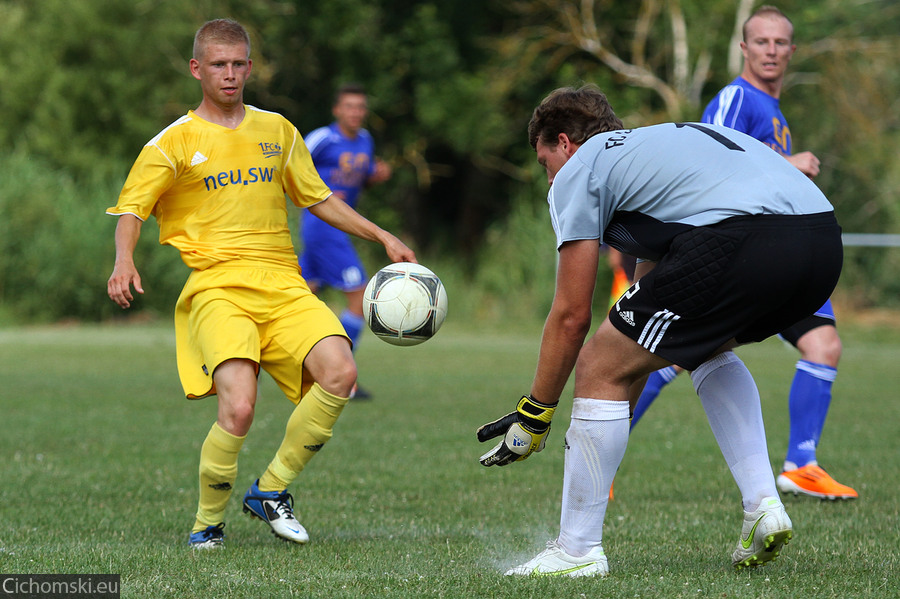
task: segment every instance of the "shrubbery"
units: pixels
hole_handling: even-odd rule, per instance
[[[122,181],[97,180],[81,183],[60,172],[48,170],[26,156],[12,155],[0,159],[0,307],[17,322],[44,322],[71,319],[95,321],[147,313],[169,319],[188,272],[174,248],[159,245],[157,223],[151,218],[144,224],[135,259],[146,294],[137,298],[133,308],[124,313],[107,298],[106,282],[113,268],[115,217],[103,214],[116,200]],[[486,322],[540,321],[545,316],[553,297],[556,258],[555,243],[543,196],[546,191],[536,189],[517,198],[509,220],[492,228],[476,258],[464,261],[454,252],[435,250],[428,256],[419,251],[419,259],[440,274],[451,296],[451,313],[454,317]],[[358,246],[371,273],[387,263],[383,250],[375,244],[360,242]],[[291,227],[296,231],[297,209],[290,207]],[[598,303],[606,303],[605,292],[598,291]],[[393,229],[396,223],[381,223]]]
[[[104,214],[106,208],[115,204],[122,181],[96,175],[92,180],[78,181],[60,171],[49,170],[39,162],[22,154],[0,155],[0,320],[19,322],[49,322],[70,319],[100,321],[114,318],[154,315],[170,319],[178,294],[189,272],[174,248],[159,245],[157,221],[151,218],[145,224],[134,256],[147,293],[137,298],[132,309],[124,313],[107,298],[106,283],[113,267],[115,218]],[[489,229],[479,250],[468,258],[456,247],[416,248],[419,259],[440,275],[450,295],[450,318],[496,326],[544,320],[553,298],[556,262],[555,240],[544,200],[543,181],[522,185],[507,217]],[[844,272],[837,294],[841,304],[848,307],[896,306],[900,288],[895,273],[900,264],[900,253],[894,248],[847,248]],[[387,259],[379,245],[362,242],[357,244],[370,273],[385,265]],[[598,315],[608,308],[609,271],[601,262],[594,302]],[[397,221],[377,209],[373,219],[397,232]],[[296,232],[297,210],[290,205],[291,225]],[[344,298],[327,296],[340,304]],[[122,178],[129,167],[121,166]]]
[[[53,171],[27,156],[14,154],[0,157],[0,304],[18,321],[52,321],[70,318],[97,321],[118,315],[122,311],[107,298],[106,283],[113,267],[115,218],[104,214],[105,209],[115,203],[121,182],[99,181],[77,182],[59,171]],[[146,295],[138,299],[135,309],[170,313],[187,273],[175,249],[159,247],[157,225],[151,220],[145,226],[136,256],[142,276],[148,281]]]

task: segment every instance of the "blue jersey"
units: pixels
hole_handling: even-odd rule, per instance
[[[710,102],[705,108],[702,119],[704,123],[722,125],[745,133],[759,140],[784,156],[792,155],[791,134],[786,119],[780,109],[780,100],[755,87],[740,76],[730,84],[724,87]],[[830,299],[815,315],[824,318],[834,320],[834,314]]]
[[[374,143],[370,134],[365,130],[360,130],[355,138],[349,138],[342,133],[336,123],[313,130],[304,140],[309,149],[315,168],[327,186],[351,207],[356,208],[361,190],[375,169],[374,150]],[[310,242],[315,237],[324,237],[337,238],[342,233],[304,210],[301,229],[305,241]]]
[[[342,133],[336,122],[314,130],[305,137],[315,168],[328,187],[351,207],[356,208],[361,190],[375,169],[374,142],[368,131],[360,130],[355,138],[349,138]],[[344,290],[354,290],[366,284],[366,274],[361,261],[348,235],[326,223],[305,209],[301,218],[301,234],[304,248],[300,260],[301,268],[306,279],[317,284]]]
[[[786,120],[780,109],[780,100],[758,89],[739,76],[730,84],[724,87],[709,103],[703,113],[702,122],[725,126],[745,133],[764,143],[781,154],[787,156],[791,155],[791,134]]]
[[[368,179],[374,172],[375,167],[374,152],[374,142],[368,131],[361,129],[355,138],[349,138],[342,133],[335,122],[328,126],[315,129],[304,138],[314,164],[319,174],[332,191],[341,196],[348,205],[355,208],[359,194]]]

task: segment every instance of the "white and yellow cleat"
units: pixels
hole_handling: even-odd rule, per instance
[[[507,571],[504,575],[511,576],[563,576],[572,577],[607,576],[609,572],[607,559],[601,546],[597,546],[584,556],[578,557],[567,554],[555,541],[551,541],[546,544],[548,548],[526,563],[515,567]]]
[[[763,499],[759,507],[754,512],[745,512],[744,516],[741,536],[732,557],[733,565],[736,569],[759,566],[776,558],[779,554],[781,549],[793,536],[792,523],[779,499],[774,497],[768,497]]]

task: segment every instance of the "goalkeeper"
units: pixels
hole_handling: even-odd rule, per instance
[[[829,296],[839,278],[843,254],[840,231],[829,202],[813,183],[776,153],[750,136],[724,127],[695,123],[668,123],[626,131],[602,92],[593,86],[555,90],[535,109],[528,128],[529,140],[548,176],[551,222],[557,236],[558,268],[555,295],[543,332],[535,377],[528,395],[520,398],[515,411],[478,430],[479,441],[500,437],[498,444],[480,458],[484,466],[504,466],[523,459],[545,447],[557,401],[574,367],[575,396],[567,435],[559,536],[539,556],[506,572],[511,575],[607,575],[609,566],[601,544],[611,482],[625,453],[629,430],[629,402],[635,401],[649,373],[676,363],[690,374],[716,439],[740,491],[744,513],[741,535],[731,561],[737,569],[773,560],[793,533],[770,467],[758,392],[751,374],[732,350],[738,344],[761,341],[814,312]],[[586,341],[602,242],[644,261],[637,265],[637,283],[617,301],[594,335]]]

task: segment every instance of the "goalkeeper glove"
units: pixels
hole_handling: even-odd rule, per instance
[[[486,467],[494,465],[502,466],[525,459],[535,452],[539,452],[544,448],[550,428],[550,423],[558,402],[551,405],[537,403],[532,396],[523,396],[519,401],[515,411],[497,420],[484,425],[478,429],[477,436],[480,443],[504,434],[501,442],[490,451],[481,456],[480,461]]]

